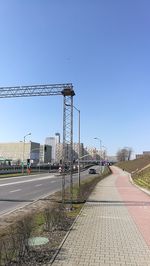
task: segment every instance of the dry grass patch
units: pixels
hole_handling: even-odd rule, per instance
[[[87,179],[81,182],[80,192],[78,186],[74,185],[73,190],[73,196],[72,209],[69,209],[70,203],[69,203],[70,196],[69,189],[66,190],[65,204],[62,204],[62,196],[60,192],[58,192],[51,196],[44,199],[38,201],[8,215],[6,215],[0,218],[0,266],[7,266],[11,265],[16,266],[35,266],[43,265],[50,261],[52,257],[57,250],[61,242],[77,216],[81,209],[83,205],[83,203],[88,197],[98,182],[107,175],[110,174],[110,170],[107,167],[102,175],[92,175]],[[34,246],[30,247],[28,240],[33,237],[45,237],[50,241],[44,245]]]

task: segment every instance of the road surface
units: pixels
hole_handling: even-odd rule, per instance
[[[11,177],[11,178],[0,179],[0,215],[2,215],[24,206],[33,202],[34,201],[44,197],[47,195],[50,195],[58,191],[61,191],[62,187],[62,176],[57,173],[56,174],[52,173],[44,173],[42,174],[41,174],[29,176]],[[87,178],[89,176],[88,174],[88,170],[81,172],[81,179]],[[78,173],[77,173],[73,175],[73,183],[76,183],[78,180]],[[66,183],[66,185],[70,185],[70,179],[69,175],[65,177]]]

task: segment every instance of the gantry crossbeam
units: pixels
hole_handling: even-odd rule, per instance
[[[0,98],[5,98],[22,97],[41,96],[59,95],[63,95],[64,93],[64,91],[68,90],[71,94],[69,95],[74,95],[73,87],[71,83],[67,83],[69,84],[59,84],[41,85],[24,86],[8,87],[0,87]]]

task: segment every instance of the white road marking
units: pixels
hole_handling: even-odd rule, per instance
[[[21,204],[21,206],[18,206],[11,210],[9,209],[10,210],[6,210],[0,211],[0,215],[2,216],[7,215],[17,210],[18,211],[20,209],[22,209],[26,206],[33,204],[34,201],[35,202],[39,200],[39,198],[36,198],[32,203],[30,202],[29,202],[25,204]],[[45,199],[44,198],[57,192],[59,190],[53,190],[55,191],[51,191],[51,192],[46,194],[41,197],[41,198]]]
[[[34,179],[36,178],[22,181],[10,182],[11,183],[0,184],[0,187],[12,185],[17,184],[26,183],[31,182],[35,182],[39,180],[44,180],[49,179],[50,181],[50,177],[49,176],[47,177],[42,177],[38,178]],[[54,178],[54,175],[53,176]]]
[[[9,193],[12,193],[17,192],[23,190],[21,189],[17,189],[15,190],[9,191]]]
[[[35,187],[43,186],[41,185],[43,184],[39,184],[35,185]]]
[[[11,180],[16,179],[21,179],[27,177],[28,178],[31,176],[27,175],[22,175],[24,176],[17,176],[13,177],[15,176],[11,177],[7,177],[7,180],[10,180],[13,179]],[[49,178],[54,177],[54,174],[49,174]],[[32,174],[31,178],[32,177],[36,177],[38,175],[36,174]],[[0,183],[2,181],[3,183],[4,179],[2,178],[0,178]]]

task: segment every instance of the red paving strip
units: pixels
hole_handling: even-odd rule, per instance
[[[123,171],[120,171],[120,169],[116,170],[116,168],[112,169],[113,173],[118,174],[118,177],[116,181],[116,186],[120,194],[122,199],[129,211],[129,212],[136,224],[147,244],[150,248],[150,196],[139,189],[129,182],[129,175],[124,173]]]

